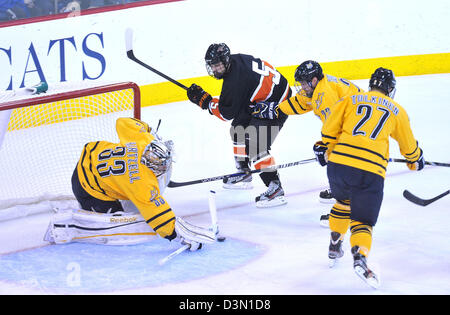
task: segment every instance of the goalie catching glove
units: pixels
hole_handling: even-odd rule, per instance
[[[175,231],[178,236],[174,239],[181,242],[184,245],[188,243],[190,251],[195,251],[201,249],[203,243],[211,243],[215,242],[215,235],[213,231],[193,225],[185,221],[181,217],[176,217],[175,226]]]
[[[206,92],[199,86],[195,84],[192,84],[187,90],[187,95],[190,101],[196,104],[202,108],[204,110],[208,109],[209,107],[209,103],[211,102],[212,98],[210,94]]]
[[[314,144],[313,149],[315,155],[317,160],[321,166],[323,166],[327,165],[328,159],[327,151],[328,149],[327,145],[321,141],[319,141]]]
[[[264,119],[277,119],[279,115],[278,110],[279,110],[278,106],[279,105],[274,102],[260,102],[255,105],[253,109],[252,116],[257,118]]]
[[[423,156],[423,152],[422,149],[419,148],[420,152],[420,156],[419,157],[416,161],[412,162],[407,162],[407,166],[410,170],[415,171],[419,171],[423,169],[425,165],[425,161]]]

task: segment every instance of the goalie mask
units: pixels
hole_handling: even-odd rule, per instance
[[[298,93],[302,89],[305,91],[308,97],[312,97],[315,87],[312,82],[315,77],[319,81],[324,77],[322,68],[318,62],[310,60],[307,60],[299,65],[296,70],[294,76],[296,82],[295,85]]]
[[[173,158],[172,154],[173,148],[173,141],[163,141],[156,139],[149,143],[145,148],[141,158],[141,163],[147,166],[155,175],[157,177],[161,176],[169,170],[171,166]]]
[[[373,73],[369,82],[369,89],[375,88],[380,90],[384,92],[384,94],[390,96],[388,97],[394,98],[396,90],[396,80],[392,70],[386,69],[381,67],[377,69]]]
[[[208,49],[205,56],[206,67],[209,75],[214,77],[217,79],[223,79],[224,75],[228,73],[231,67],[231,56],[229,47],[223,43],[218,44],[211,44]]]

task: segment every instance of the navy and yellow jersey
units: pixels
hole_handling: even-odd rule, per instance
[[[121,143],[114,143],[103,141],[90,142],[85,145],[77,166],[78,176],[81,184],[87,193],[98,199],[107,201],[120,200],[130,200],[138,209],[151,228],[162,237],[170,236],[174,230],[175,216],[168,203],[161,195],[161,188],[157,178],[151,170],[140,162],[142,153],[147,145],[155,138],[149,126],[144,122],[130,118],[119,118],[116,122],[116,130]]]
[[[330,108],[341,98],[350,94],[364,91],[348,80],[325,74],[323,79],[320,80],[317,85],[311,98],[308,98],[304,90],[302,90],[294,96],[281,103],[279,106],[279,110],[288,115],[298,115],[313,111],[316,116],[324,123],[330,113]]]
[[[400,105],[387,96],[377,91],[371,91],[347,96],[342,99],[331,108],[331,115],[325,122],[322,129],[322,141],[328,144],[329,161],[368,171],[385,177],[389,156],[389,137],[394,138],[398,143],[402,155],[411,162],[417,161],[421,153],[416,140],[413,135],[407,113]]]
[[[231,125],[247,125],[252,118],[252,109],[250,105],[263,101],[280,103],[286,99],[292,94],[287,79],[283,76],[271,65],[267,62],[249,55],[241,54],[233,54],[231,57],[231,71],[224,76],[220,98],[212,101],[217,103],[212,113],[222,119],[227,120],[233,120]]]

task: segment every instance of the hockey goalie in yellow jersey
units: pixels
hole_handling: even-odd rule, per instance
[[[75,241],[113,245],[135,244],[152,240],[159,236],[170,241],[174,240],[189,245],[191,251],[201,248],[202,243],[211,243],[216,239],[212,231],[190,224],[175,214],[162,194],[170,180],[173,158],[173,141],[163,141],[147,123],[133,118],[119,118],[116,122],[116,129],[120,142],[95,141],[87,143],[84,147],[72,176],[72,189],[81,209],[78,209],[56,213],[47,230],[44,239],[50,243],[63,244]],[[129,200],[139,210],[134,212],[125,211],[122,202]]]
[[[372,231],[377,221],[383,198],[383,194],[385,175],[389,159],[389,141],[390,137],[396,140],[399,146],[400,152],[408,161],[407,165],[410,170],[417,171],[423,169],[425,162],[422,151],[412,132],[408,115],[404,108],[393,100],[396,89],[396,80],[392,70],[378,67],[372,75],[369,82],[369,92],[354,93],[343,98],[331,108],[331,114],[324,124],[322,130],[323,150],[318,151],[318,156],[322,163],[327,165],[327,173],[333,197],[337,200],[330,213],[329,223],[331,234],[328,254],[332,264],[339,258],[343,256],[342,244],[344,236],[350,227],[350,233],[351,252],[354,259],[354,268],[357,274],[370,285],[376,289],[379,285],[378,277],[367,267],[367,260],[372,244]]]

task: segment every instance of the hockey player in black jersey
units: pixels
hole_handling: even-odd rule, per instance
[[[223,121],[231,121],[230,133],[233,143],[236,166],[239,172],[249,172],[252,163],[255,169],[262,169],[272,166],[276,163],[270,153],[271,145],[288,117],[282,113],[277,119],[260,119],[252,116],[253,108],[255,104],[262,101],[279,103],[290,97],[291,91],[287,79],[280,74],[276,69],[267,62],[249,55],[241,54],[231,54],[228,46],[223,43],[210,45],[205,56],[205,60],[208,73],[215,78],[223,80],[222,90],[219,98],[214,98],[197,85],[192,84],[186,92],[189,100]],[[271,207],[287,203],[277,170],[260,172],[261,179],[269,189],[256,198],[256,206],[261,207]],[[224,187],[231,189],[251,189],[252,175],[249,173],[243,176],[229,178],[224,180]]]

